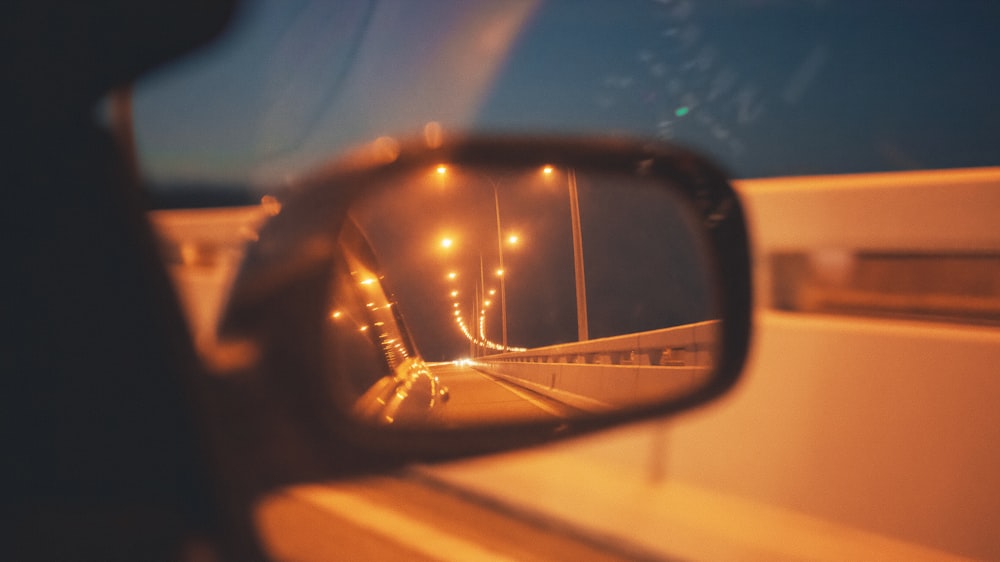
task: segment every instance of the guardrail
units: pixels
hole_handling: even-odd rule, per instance
[[[473,363],[477,369],[525,387],[585,411],[596,412],[665,398],[686,392],[702,383],[710,375],[718,339],[719,320],[710,320],[697,323],[644,332],[530,349],[522,352],[511,352],[479,358]]]

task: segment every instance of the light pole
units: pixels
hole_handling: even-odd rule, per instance
[[[567,169],[567,176],[573,236],[574,264],[578,327],[578,341],[584,341],[589,339],[584,263],[583,258],[582,237],[578,194],[575,170]]]
[[[493,187],[497,233],[498,247],[499,268],[498,272],[500,287],[500,292],[502,343],[504,348],[508,348],[507,311],[506,284],[505,281],[506,273],[503,256],[503,241],[498,190],[498,183],[491,178],[487,178]]]
[[[583,255],[581,224],[579,208],[579,200],[575,170],[568,168],[566,173],[571,219],[571,224],[573,243],[574,268],[578,329],[578,341],[585,341],[589,339],[587,304]],[[544,166],[543,175],[550,176],[555,169],[551,166]]]

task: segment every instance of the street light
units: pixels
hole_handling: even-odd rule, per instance
[[[500,286],[501,318],[502,344],[505,349],[508,345],[507,312],[506,283],[503,276],[504,264],[503,247],[504,243],[500,211],[498,188],[499,182],[488,176],[482,176],[489,181],[493,189],[497,234],[499,268],[497,274],[501,277]],[[447,174],[448,170],[446,166],[441,163],[436,170],[439,175],[443,175]],[[512,235],[510,238],[510,244],[516,244],[518,240],[517,235]]]
[[[481,297],[485,289],[485,277],[482,252],[479,252],[480,272],[480,277],[474,291],[475,296],[472,301],[472,307],[473,319],[477,318],[477,313],[481,306]],[[477,345],[485,345],[486,338],[484,326],[482,322],[478,322],[479,330],[479,337],[478,339],[470,333],[462,320],[460,315],[456,314],[457,320],[464,334],[470,339],[470,343],[474,343]],[[439,245],[446,250],[451,250],[456,244],[456,239],[449,237],[443,237]],[[448,276],[451,281],[457,278],[457,272],[450,272]],[[459,293],[457,288],[450,293],[453,298],[457,297]],[[475,349],[470,347],[470,355],[475,355]],[[453,307],[457,309],[459,306],[458,302],[454,302]],[[481,311],[478,315],[482,315]]]
[[[457,325],[462,334],[468,339],[470,347],[470,356],[476,356],[481,350],[488,349],[498,351],[526,351],[526,348],[518,347],[517,348],[505,347],[486,338],[484,326],[485,324],[485,310],[490,302],[483,303],[482,310],[472,315],[470,320],[478,325],[479,336],[474,335],[465,322],[460,307],[457,302],[452,304],[456,308],[453,312],[454,318]],[[474,301],[472,306],[476,307],[480,306],[479,301]]]
[[[566,174],[570,208],[574,258],[574,271],[577,307],[578,333],[578,341],[584,341],[589,339],[585,279],[585,274],[583,258],[581,225],[579,207],[579,200],[575,170],[567,169]],[[546,165],[542,170],[543,175],[550,176],[554,173],[554,167]]]
[[[505,349],[508,345],[507,314],[506,282],[503,273],[504,269],[503,250],[503,243],[499,200],[498,189],[498,182],[491,178],[487,177],[493,188],[494,196],[498,246],[499,267],[497,274],[500,278],[501,325],[502,329],[502,344]]]

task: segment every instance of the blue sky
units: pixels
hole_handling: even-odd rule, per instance
[[[137,137],[144,171],[155,183],[216,182],[270,186],[303,172],[351,147],[383,135],[413,135],[428,121],[442,122],[446,130],[619,134],[658,138],[693,146],[717,160],[736,177],[753,177],[999,164],[1000,117],[994,98],[1000,90],[998,4],[984,1],[882,3],[792,0],[617,0],[365,1],[324,2],[252,0],[246,3],[227,35],[214,45],[144,79],[136,88]]]

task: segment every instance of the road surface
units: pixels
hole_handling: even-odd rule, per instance
[[[468,365],[449,363],[429,364],[431,370],[449,390],[449,401],[434,414],[437,421],[446,426],[467,425],[477,422],[492,422],[558,419],[564,419],[579,412],[570,406],[517,385],[479,371]]]

